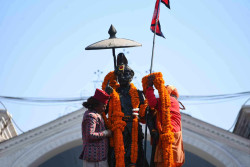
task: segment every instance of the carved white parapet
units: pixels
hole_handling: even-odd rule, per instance
[[[74,147],[82,144],[81,137],[81,123],[83,114],[86,109],[81,109],[64,116],[44,125],[2,143],[0,143],[0,162],[1,166],[16,167],[38,166],[44,162],[62,152]],[[250,150],[249,141],[241,137],[214,126],[201,121],[184,114],[182,114],[182,125],[183,131],[184,149],[197,155],[216,166],[228,166],[232,167],[237,166],[247,166],[247,159],[250,155],[249,150]]]
[[[237,117],[238,118],[234,128],[233,133],[234,133],[243,137],[250,139],[250,105],[243,105]]]
[[[204,122],[187,115],[183,114],[182,115],[183,138],[184,142],[184,149],[197,155],[211,163],[216,166],[234,167],[243,166],[248,166],[250,154],[250,140],[244,138],[227,131]]]
[[[228,145],[228,146],[247,153],[250,153],[250,140],[234,134],[230,132],[223,129],[217,127],[208,123],[201,121],[190,116],[183,114],[182,115],[182,127],[185,129],[183,130],[187,129],[205,137],[210,138],[218,142]]]
[[[17,133],[14,126],[13,125],[11,118],[11,115],[5,110],[0,109],[0,142],[4,142],[2,141],[7,140],[13,137],[17,136]]]

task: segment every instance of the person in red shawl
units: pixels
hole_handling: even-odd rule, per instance
[[[157,129],[156,122],[156,115],[161,116],[161,103],[160,99],[155,97],[153,86],[153,81],[155,78],[154,74],[148,78],[148,86],[145,94],[148,101],[149,107],[156,109],[153,111],[149,112],[148,117],[148,126],[150,131],[152,144],[152,150],[150,167],[163,167],[163,156],[162,149],[159,143],[159,133]],[[178,99],[179,95],[177,90],[174,86],[168,85],[166,87],[170,96],[171,105],[170,109],[171,117],[171,123],[173,127],[172,132],[174,132],[174,138],[175,140],[172,146],[173,152],[174,162],[174,166],[178,166],[178,167],[183,165],[185,160],[185,155],[183,145],[182,134],[180,109]],[[160,116],[160,120],[161,122],[161,118]]]

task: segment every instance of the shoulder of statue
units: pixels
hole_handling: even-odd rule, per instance
[[[137,89],[139,95],[140,94],[144,94],[142,90]]]
[[[145,97],[143,91],[142,91],[138,89],[137,89],[140,101],[140,104],[144,104]]]

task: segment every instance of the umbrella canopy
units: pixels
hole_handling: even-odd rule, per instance
[[[84,49],[87,50],[91,50],[106,49],[117,48],[121,48],[134,47],[143,46],[139,43],[128,39],[118,38],[110,38],[112,39],[108,39],[100,41],[90,45]]]
[[[86,47],[85,50],[91,50],[106,49],[119,48],[136,47],[141,46],[143,45],[139,43],[132,40],[120,38],[116,38],[115,34],[118,33],[112,24],[108,32],[110,34],[110,38],[108,39],[97,42]]]

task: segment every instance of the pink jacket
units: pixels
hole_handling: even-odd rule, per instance
[[[97,162],[98,161],[103,161],[107,159],[108,149],[108,138],[104,136],[103,130],[104,131],[105,130],[105,126],[104,121],[101,115],[94,111],[87,110],[84,115],[83,117],[82,126],[82,132],[83,150],[81,156],[80,154],[80,159]]]

